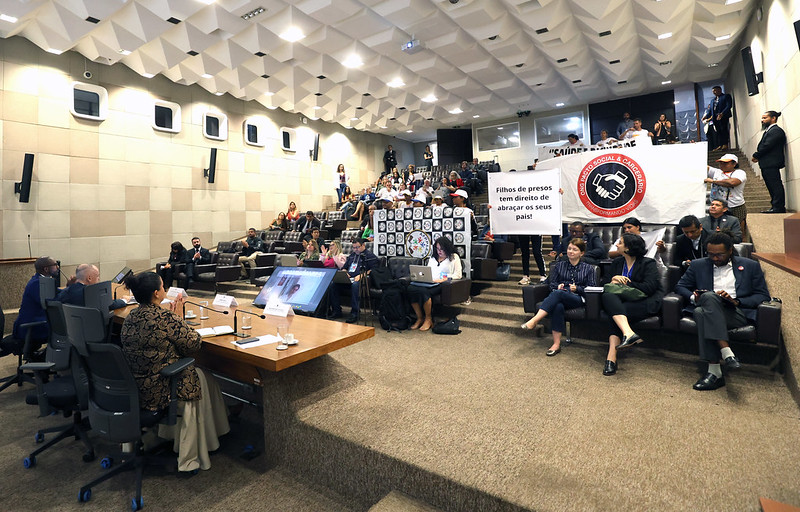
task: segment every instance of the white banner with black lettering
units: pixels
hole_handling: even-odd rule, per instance
[[[548,160],[557,157],[584,153],[586,152],[609,151],[622,148],[643,147],[648,147],[652,146],[651,138],[642,136],[613,142],[609,142],[601,145],[571,145],[567,144],[555,145],[536,145],[538,159],[541,161]]]
[[[677,224],[681,217],[690,214],[703,217],[705,209],[706,186],[703,181],[707,171],[707,143],[698,143],[624,148],[599,152],[589,152],[555,158],[539,163],[537,169],[560,169],[561,173],[563,218],[565,222],[578,220],[593,223],[618,223],[630,216],[636,217],[643,223]]]
[[[511,173],[488,173],[488,187],[489,203],[492,207],[490,211],[490,229],[493,234],[561,234],[561,226],[560,173],[558,169],[523,171]]]

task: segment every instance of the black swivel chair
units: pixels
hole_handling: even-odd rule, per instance
[[[46,350],[45,362],[37,362],[27,363],[21,366],[21,370],[34,372],[37,390],[26,397],[26,403],[39,406],[41,418],[61,411],[65,417],[72,416],[73,421],[65,425],[39,430],[35,435],[35,442],[40,443],[45,440],[45,434],[57,432],[56,436],[23,459],[23,466],[30,469],[36,465],[38,455],[60,441],[72,437],[83,442],[86,448],[83,459],[86,463],[95,459],[93,446],[88,437],[89,423],[80,413],[88,409],[88,392],[85,373],[77,357],[72,356],[73,350],[68,338],[61,302],[48,301],[46,312],[51,331]]]
[[[30,373],[26,373],[22,368],[23,364],[31,359],[31,356],[34,351],[32,336],[32,332],[34,327],[47,324],[44,320],[38,322],[32,322],[19,325],[20,329],[26,332],[24,340],[20,340],[11,335],[5,336],[0,343],[0,353],[4,355],[12,353],[16,354],[18,359],[17,368],[14,374],[0,379],[0,392],[15,384],[20,387],[26,382],[35,383],[34,377]],[[5,324],[5,316],[0,305],[0,333],[4,332]]]
[[[85,502],[91,498],[92,487],[126,470],[136,469],[136,494],[131,503],[133,511],[140,510],[143,505],[141,490],[144,466],[148,464],[167,465],[177,465],[177,458],[172,452],[162,455],[145,452],[142,440],[143,430],[153,427],[160,423],[175,425],[177,416],[177,378],[182,371],[194,363],[194,358],[184,358],[162,370],[161,375],[169,378],[171,388],[169,408],[159,411],[140,410],[138,387],[122,351],[119,346],[105,342],[105,332],[103,318],[98,309],[64,305],[64,313],[70,341],[83,361],[88,372],[89,392],[89,403],[88,416],[93,431],[110,443],[128,444],[133,446],[132,452],[120,452],[121,463],[93,481],[80,488],[78,501]],[[114,463],[113,458],[107,457],[100,462],[104,468],[110,468]]]

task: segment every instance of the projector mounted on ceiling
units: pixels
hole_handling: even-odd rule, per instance
[[[406,52],[408,54],[414,54],[422,50],[423,46],[418,39],[412,39],[401,46],[402,51]]]

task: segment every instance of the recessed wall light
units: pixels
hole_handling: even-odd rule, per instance
[[[675,105],[679,104],[680,102],[680,100],[676,100],[672,103]]]
[[[474,118],[479,118],[480,116],[481,115],[476,115],[478,114],[471,116]]]
[[[407,130],[406,129],[406,133],[413,133],[413,130],[409,130],[411,129]]]
[[[46,51],[53,54],[59,55],[63,53],[63,51],[61,50],[56,49],[52,48],[48,48]]]
[[[118,53],[124,56],[130,55],[132,52],[128,50],[120,49],[119,48]]]
[[[149,73],[142,73],[142,76],[146,78],[152,78],[156,75]]]
[[[717,67],[720,65],[717,63],[712,63],[707,66],[708,67],[710,68]]]

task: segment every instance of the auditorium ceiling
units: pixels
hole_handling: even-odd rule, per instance
[[[718,78],[730,59],[738,53],[741,36],[753,12],[754,0],[458,0],[245,0],[1,0],[0,5],[0,37],[20,36],[53,53],[75,50],[88,59],[106,66],[120,62],[145,77],[161,75],[179,84],[196,84],[213,93],[227,95],[361,130],[394,135],[410,141],[428,139],[433,130],[514,116],[517,112],[541,112],[672,88],[678,85]],[[412,39],[420,42],[408,51],[402,47]]]

